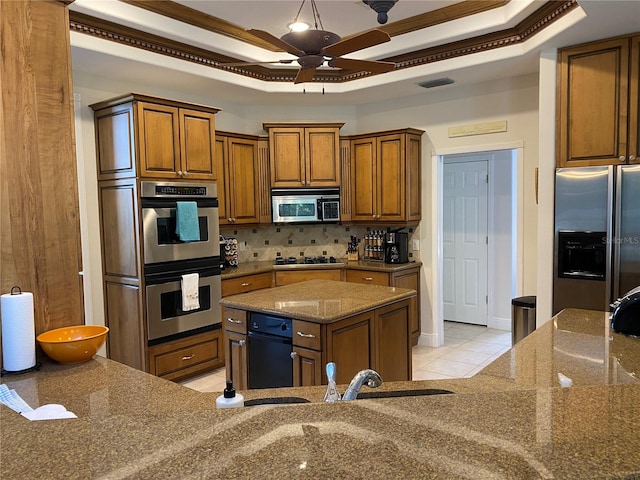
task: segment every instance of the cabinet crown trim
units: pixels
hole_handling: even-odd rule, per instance
[[[264,122],[263,125],[264,130],[267,130],[271,128],[341,128],[346,123],[327,123],[319,122],[321,123],[313,122],[306,123],[304,122]]]
[[[93,111],[135,101],[139,101],[159,104],[181,108],[186,108],[215,114],[221,110],[220,108],[199,104],[192,103],[176,100],[135,93],[129,93],[124,95],[90,105],[89,106]]]

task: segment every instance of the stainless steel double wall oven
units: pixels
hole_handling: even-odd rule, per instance
[[[218,204],[216,183],[195,183],[142,181],[141,186],[141,195],[143,230],[143,249],[148,339],[150,345],[220,327],[221,315],[219,304],[221,296],[221,284]],[[199,239],[186,242],[181,240],[176,233],[176,211],[178,202],[196,202],[199,231]],[[184,274],[198,273],[199,277],[198,295],[200,307],[193,310],[183,311],[181,281]]]

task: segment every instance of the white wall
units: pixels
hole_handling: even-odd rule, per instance
[[[270,105],[237,106],[224,101],[223,92],[212,92],[210,99],[189,94],[188,89],[171,91],[97,78],[74,72],[74,93],[80,94],[82,135],[86,182],[79,197],[87,202],[88,237],[82,239],[88,246],[92,261],[99,268],[92,268],[92,298],[85,300],[93,303],[94,311],[103,310],[101,286],[100,247],[98,220],[95,145],[92,112],[87,105],[130,92],[143,92],[147,94],[212,105],[223,109],[216,116],[216,129],[251,134],[265,134],[261,123],[277,121],[320,121],[345,122],[342,133],[350,134],[409,127],[425,130],[423,138],[423,220],[420,226],[419,236],[421,240],[420,257],[423,263],[421,296],[422,300],[422,332],[428,334],[435,332],[437,328],[431,317],[431,303],[433,295],[431,241],[434,233],[431,218],[433,203],[431,157],[433,150],[465,147],[471,151],[482,145],[521,141],[524,145],[525,184],[524,189],[524,291],[535,294],[537,265],[537,210],[534,197],[534,171],[538,164],[538,78],[537,74],[466,87],[447,86],[425,91],[422,95],[394,101],[349,107],[348,93],[339,106],[289,107],[274,108]],[[508,125],[507,132],[456,138],[448,138],[448,127],[486,122],[506,119]]]
[[[537,283],[537,260],[538,222],[534,183],[535,169],[538,165],[538,90],[538,74],[534,74],[521,77],[457,88],[453,85],[426,90],[423,96],[415,96],[397,101],[369,105],[358,108],[358,128],[362,131],[371,131],[409,126],[425,130],[423,141],[423,220],[420,227],[421,249],[421,259],[424,265],[423,270],[422,308],[421,331],[426,337],[441,336],[437,323],[431,316],[432,304],[436,290],[432,274],[436,261],[432,254],[435,231],[429,215],[434,211],[436,198],[432,188],[433,183],[431,159],[432,152],[452,149],[471,151],[487,150],[483,146],[521,142],[524,146],[524,182],[522,196],[524,224],[523,234],[524,238],[522,257],[523,271],[522,291],[528,294],[535,294]],[[507,121],[507,132],[453,138],[449,138],[448,131],[449,127],[503,120]]]

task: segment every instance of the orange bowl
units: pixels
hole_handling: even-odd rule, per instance
[[[36,339],[47,356],[61,364],[72,364],[85,362],[92,358],[105,341],[109,328],[105,326],[95,325],[76,325],[49,330],[38,335]]]

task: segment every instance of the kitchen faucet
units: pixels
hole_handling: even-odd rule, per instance
[[[383,382],[381,376],[375,371],[371,369],[365,369],[358,372],[351,381],[344,394],[341,396],[338,391],[335,383],[336,371],[336,367],[335,363],[331,362],[326,365],[326,370],[328,381],[328,387],[324,399],[325,402],[332,402],[342,400],[347,401],[356,399],[361,387],[366,384],[368,387],[373,388],[380,386]]]
[[[355,400],[363,384],[364,384],[371,388],[379,387],[382,383],[382,378],[377,372],[371,369],[365,369],[360,371],[354,376],[345,392],[342,396],[342,401]]]

